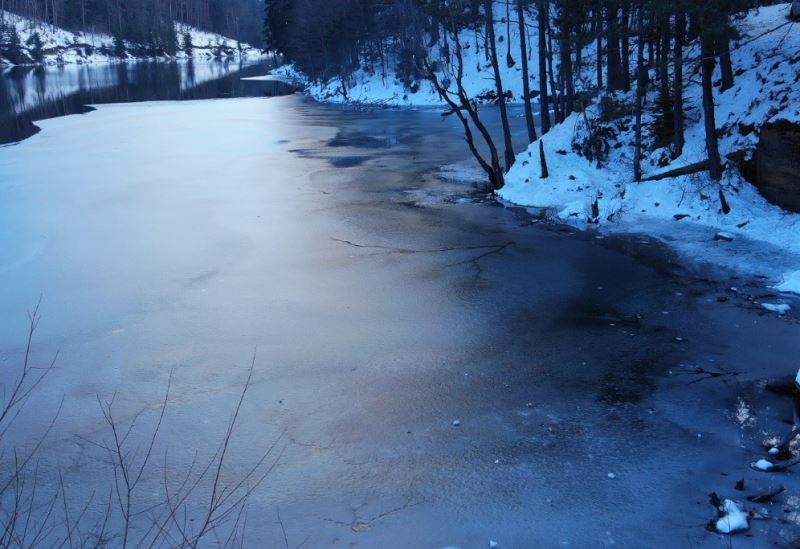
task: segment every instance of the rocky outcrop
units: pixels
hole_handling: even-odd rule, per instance
[[[765,124],[761,129],[756,156],[757,164],[756,184],[762,194],[771,202],[788,210],[800,212],[800,124],[782,120]]]
[[[791,7],[790,16],[791,18],[796,20],[800,20],[800,0],[793,0],[792,6]]]

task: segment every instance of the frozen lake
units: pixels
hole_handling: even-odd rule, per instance
[[[182,100],[249,96],[280,95],[288,93],[287,87],[278,82],[244,82],[240,78],[263,74],[274,65],[266,59],[245,59],[240,62],[229,60],[217,61],[137,62],[110,64],[79,64],[37,67],[14,67],[0,69],[0,144],[17,141],[28,137],[37,131],[33,121],[65,115],[86,112],[88,104],[95,104],[160,100]]]
[[[135,501],[144,508],[160,497],[164,477],[174,481],[196,460],[213,457],[257,347],[256,369],[226,469],[227,478],[240,478],[275,440],[277,465],[250,499],[248,528],[251,547],[284,547],[278,509],[290,547],[487,547],[493,539],[502,547],[719,546],[727,542],[702,528],[713,515],[707,493],[741,497],[733,485],[743,476],[753,492],[776,480],[749,470],[765,433],[782,433],[789,404],[754,388],[755,379],[792,373],[800,347],[800,327],[764,312],[728,290],[762,292],[757,282],[682,262],[646,237],[602,238],[533,220],[526,212],[501,207],[464,185],[439,180],[436,169],[467,157],[456,121],[432,111],[356,111],[320,105],[298,96],[108,105],[89,113],[45,120],[40,133],[0,151],[0,365],[13,368],[22,357],[27,311],[43,296],[34,357],[40,363],[60,349],[57,368],[41,387],[7,443],[31,444],[64,400],[62,410],[42,452],[41,473],[52,482],[61,470],[73,505],[108,491],[113,476],[102,452],[90,443],[108,436],[97,399],[115,398],[122,421],[148,409],[131,438],[142,448],[172,371],[172,389],[153,468]],[[793,537],[797,525],[763,521],[734,546],[755,547]],[[757,412],[739,422],[740,400]],[[800,495],[797,481],[785,476],[788,495]],[[705,381],[697,369],[721,374]]]

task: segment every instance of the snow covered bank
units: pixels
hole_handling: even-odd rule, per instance
[[[178,46],[177,58],[182,59],[194,58],[196,59],[258,57],[266,55],[262,50],[245,43],[215,33],[209,32],[181,23],[175,23],[177,36]],[[191,52],[187,52],[186,43],[187,34],[191,39]]]
[[[790,4],[780,4],[751,12],[739,25],[741,37],[732,48],[733,65],[738,71],[733,89],[722,92],[715,88],[717,125],[720,138],[720,154],[728,160],[722,183],[713,182],[704,172],[642,183],[633,182],[634,126],[632,116],[608,117],[607,109],[630,106],[633,97],[620,95],[583,113],[575,114],[541,138],[550,177],[541,179],[540,144],[539,140],[519,155],[499,196],[515,204],[547,208],[559,219],[580,227],[596,227],[608,231],[641,231],[658,235],[687,254],[756,274],[770,275],[780,291],[800,293],[800,215],[789,213],[767,202],[741,175],[734,159],[736,155],[751,158],[758,142],[759,130],[765,123],[781,119],[800,121],[800,87],[797,82],[800,42],[799,25],[786,22]],[[682,157],[672,160],[666,147],[656,147],[654,93],[648,97],[645,118],[644,178],[704,160],[706,156],[701,106],[702,92],[697,77],[688,82],[686,102],[687,115],[686,146]],[[587,159],[585,144],[598,127],[608,132],[609,156],[601,161]],[[687,68],[697,66],[698,50],[687,51]],[[723,213],[720,192],[730,207],[730,214]],[[718,237],[721,230],[735,239]]]
[[[52,65],[56,64],[121,62],[130,59],[200,59],[257,57],[265,55],[262,51],[252,46],[218,34],[204,31],[176,21],[177,52],[173,55],[162,54],[153,56],[139,53],[146,49],[146,45],[129,42],[124,43],[126,52],[123,56],[117,55],[117,49],[114,38],[110,34],[73,31],[67,30],[36,20],[19,16],[10,12],[0,10],[0,19],[7,25],[14,28],[19,40],[19,58],[16,63],[0,54],[0,65],[27,64],[37,64],[37,59],[41,56],[41,63]],[[186,48],[186,36],[190,37],[191,49]]]
[[[310,81],[296,68],[290,65],[272,73],[286,72],[306,79],[308,95],[322,102],[348,104],[363,104],[398,107],[439,106],[445,104],[429,81],[421,79],[408,85],[398,76],[395,69],[401,60],[396,51],[386,51],[384,63],[375,64],[373,60],[365,59],[361,62],[362,67],[346,78],[337,77],[326,81]],[[495,29],[498,53],[502,58],[500,70],[505,90],[509,93],[511,102],[520,102],[523,95],[522,71],[520,60],[520,39],[518,26],[513,17],[508,17],[505,3],[497,3],[495,9]],[[469,96],[475,98],[496,96],[493,69],[486,56],[485,41],[482,31],[466,30],[459,35],[463,46],[464,87]],[[428,53],[442,68],[438,73],[443,81],[452,81],[453,68],[436,48]],[[529,39],[527,45],[528,57],[531,63],[538,57],[537,41]],[[538,76],[531,67],[531,89],[538,89]],[[593,44],[584,48],[587,59],[595,55]],[[587,63],[586,69],[589,74],[591,66]],[[579,75],[577,80],[582,81],[583,77]]]

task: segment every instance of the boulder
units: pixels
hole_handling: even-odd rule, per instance
[[[756,184],[763,196],[773,203],[785,209],[800,213],[800,124],[784,120],[780,120],[764,125],[761,130],[756,156]]]

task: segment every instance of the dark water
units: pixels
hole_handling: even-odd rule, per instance
[[[107,65],[70,65],[58,67],[14,67],[0,72],[0,143],[14,142],[27,138],[38,131],[34,121],[48,118],[86,112],[91,104],[164,100],[184,100],[218,98],[286,95],[293,92],[291,87],[281,82],[269,81],[242,81],[242,77],[262,75],[273,65],[267,61],[214,61],[194,62],[142,62]]]

